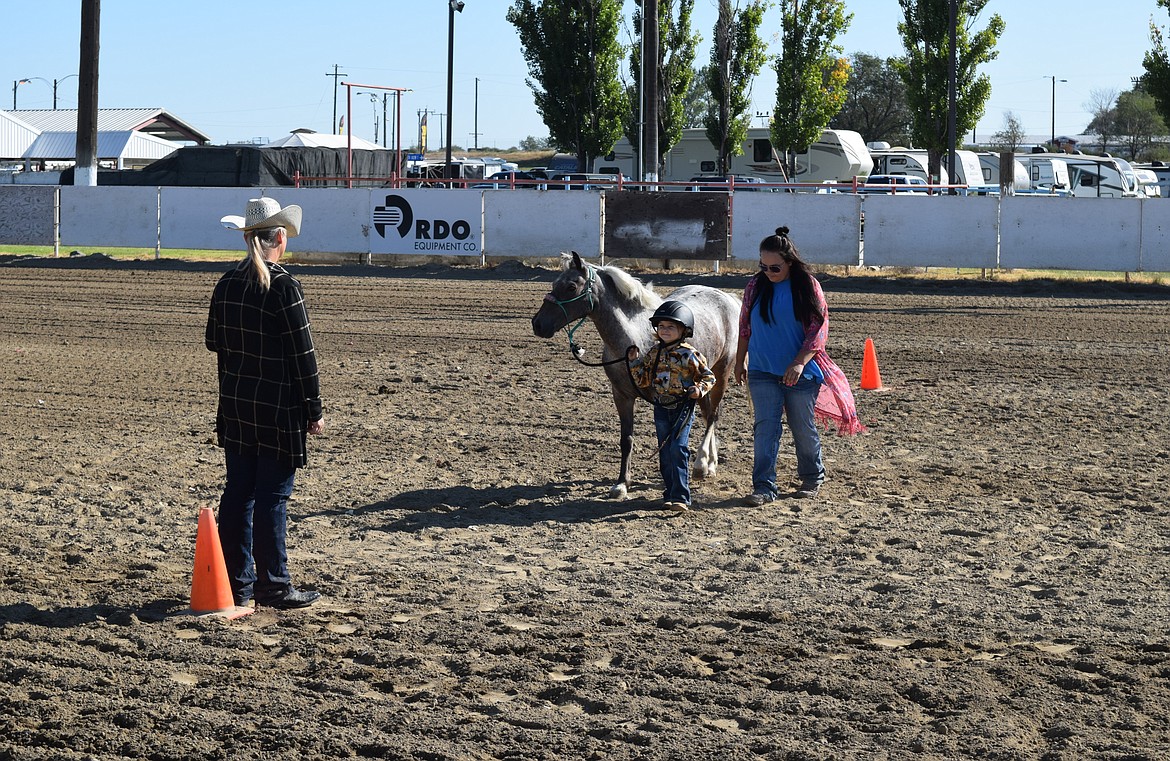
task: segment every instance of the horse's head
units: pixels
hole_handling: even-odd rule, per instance
[[[532,319],[533,330],[535,335],[542,338],[549,338],[572,321],[583,319],[592,311],[596,304],[596,296],[593,290],[595,274],[593,270],[582,261],[578,253],[574,251],[569,254],[562,253],[562,271],[553,283],[541,306]]]

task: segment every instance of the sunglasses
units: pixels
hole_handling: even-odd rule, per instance
[[[784,267],[788,266],[787,262],[781,265],[768,265],[761,262],[759,264],[759,270],[777,274],[783,271]]]

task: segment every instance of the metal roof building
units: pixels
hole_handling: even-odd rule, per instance
[[[162,108],[120,108],[116,109],[98,109],[97,131],[131,131],[149,134],[163,139],[180,142],[190,142],[200,145],[210,144],[211,138]],[[75,132],[77,123],[77,109],[39,109],[35,110],[19,110],[7,112],[40,131]]]
[[[97,122],[98,138],[98,161],[124,168],[140,167],[165,156],[185,144],[207,145],[211,138],[162,108],[141,108],[137,109],[99,109]],[[46,162],[73,162],[75,158],[77,109],[0,111],[0,162],[38,164],[43,167]]]
[[[147,134],[127,131],[99,131],[97,137],[97,155],[99,161],[114,161],[117,169],[131,169],[138,168],[171,154],[182,145]],[[26,150],[22,159],[37,162],[71,162],[75,159],[76,132],[42,132]]]

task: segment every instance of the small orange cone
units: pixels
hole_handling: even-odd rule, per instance
[[[867,338],[865,342],[860,386],[862,390],[881,390],[883,386],[877,362],[876,355],[872,339]]]
[[[196,542],[190,608],[193,613],[225,613],[231,619],[253,612],[250,608],[235,607],[222,549],[212,508],[204,507],[200,512]]]

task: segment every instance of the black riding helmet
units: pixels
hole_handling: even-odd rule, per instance
[[[663,302],[654,313],[650,319],[651,325],[656,326],[661,320],[669,320],[679,324],[683,327],[684,337],[694,336],[694,318],[691,309],[681,302],[672,300]]]

